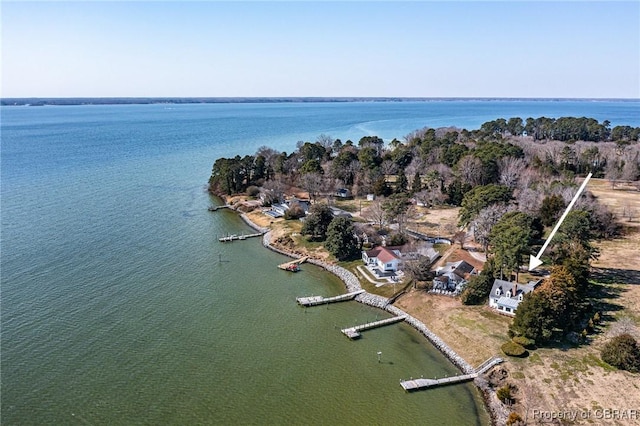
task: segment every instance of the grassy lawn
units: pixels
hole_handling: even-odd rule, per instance
[[[361,259],[354,260],[345,262],[338,262],[338,265],[348,270],[357,276],[363,289],[369,293],[379,295],[388,298],[392,296],[406,286],[407,282],[399,282],[394,285],[392,284],[386,284],[378,287],[365,278],[362,277],[362,273],[356,267],[364,265]]]

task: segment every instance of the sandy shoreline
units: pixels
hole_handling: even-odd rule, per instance
[[[459,355],[438,336],[434,333],[422,322],[403,310],[388,303],[389,299],[366,292],[356,296],[355,300],[361,303],[384,310],[396,316],[406,315],[405,321],[419,332],[454,365],[464,374],[474,373],[475,369],[463,358]],[[474,381],[482,395],[485,408],[490,417],[492,424],[503,424],[507,415],[502,406],[480,377]],[[363,290],[357,277],[351,272],[339,266],[329,264],[310,257],[307,262],[320,267],[335,275],[342,280],[348,292]],[[298,259],[299,255],[278,248],[271,245],[271,233],[269,229],[257,225],[244,213],[239,213],[242,220],[251,228],[264,233],[262,243],[264,247],[283,255]]]

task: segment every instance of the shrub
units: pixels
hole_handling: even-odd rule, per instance
[[[285,220],[293,220],[298,219],[305,216],[305,214],[304,210],[300,205],[299,203],[292,203],[289,209],[286,210],[284,216]]]
[[[501,349],[505,355],[516,357],[522,357],[526,356],[527,352],[525,348],[521,345],[512,341],[502,344]]]
[[[496,394],[499,400],[504,403],[507,404],[513,402],[512,391],[511,387],[510,385],[506,385],[498,389]]]
[[[390,246],[401,246],[407,243],[407,239],[405,235],[400,233],[396,233],[392,235],[387,239],[387,245]]]
[[[260,193],[260,189],[256,186],[252,186],[249,186],[246,191],[246,194],[251,197],[256,197]]]
[[[637,341],[629,334],[624,333],[615,337],[605,344],[601,352],[601,357],[603,361],[618,368],[632,372],[640,372],[640,348]]]
[[[517,413],[515,412],[511,412],[508,417],[506,423],[507,426],[513,426],[517,425],[524,424],[522,417]]]
[[[528,337],[522,336],[516,336],[512,338],[513,342],[518,344],[522,346],[527,349],[534,349],[535,347],[535,340],[527,338]]]

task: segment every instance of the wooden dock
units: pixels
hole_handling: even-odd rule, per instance
[[[469,381],[474,379],[494,366],[503,362],[503,359],[498,357],[492,357],[480,365],[473,373],[437,379],[427,379],[423,378],[406,380],[401,380],[400,383],[405,391],[411,391],[458,383]]]
[[[406,315],[397,316],[356,326],[343,329],[340,331],[352,340],[361,337],[360,332],[371,329],[402,321],[406,319]]]
[[[212,206],[208,207],[208,210],[213,212],[218,210],[228,208],[228,209],[232,209],[232,206],[230,205],[220,205],[218,206]]]
[[[288,271],[297,272],[299,269],[299,265],[307,261],[308,257],[306,256],[301,258],[288,262],[278,265],[278,268]]]
[[[312,306],[350,300],[354,298],[359,294],[363,293],[366,290],[359,290],[357,291],[327,298],[320,296],[300,297],[296,299],[297,303],[303,306]]]
[[[248,238],[260,237],[265,234],[261,232],[262,233],[244,234],[238,235],[234,234],[219,238],[220,243],[221,242],[230,242],[240,240],[244,240]]]
[[[400,383],[403,388],[407,391],[411,391],[416,390],[429,388],[439,386],[450,384],[459,383],[469,381],[475,379],[478,375],[478,373],[472,373],[472,374],[452,376],[452,377],[437,379],[426,379],[422,378],[402,381]]]

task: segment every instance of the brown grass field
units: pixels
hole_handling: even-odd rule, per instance
[[[589,338],[589,344],[576,347],[543,348],[532,351],[528,358],[509,358],[503,367],[508,373],[507,382],[516,386],[516,403],[511,409],[518,412],[529,424],[555,424],[541,418],[541,412],[578,412],[576,421],[557,421],[556,424],[628,425],[640,423],[640,419],[603,419],[603,410],[634,410],[640,414],[640,375],[617,370],[600,361],[600,349],[609,337],[607,331],[621,318],[628,317],[640,328],[640,192],[630,186],[618,184],[614,190],[606,180],[593,179],[586,188],[621,218],[624,208],[636,209],[638,216],[631,221],[625,218],[619,219],[624,226],[624,234],[615,240],[597,242],[601,255],[593,265],[593,276],[603,295],[599,302],[604,308],[603,316],[605,320]],[[420,319],[472,365],[476,365],[493,355],[501,355],[500,346],[508,340],[507,331],[511,319],[493,312],[486,306],[464,306],[456,299],[428,294],[423,291],[414,291],[396,301],[396,305]],[[452,252],[451,260],[466,258],[464,251],[458,249]]]

